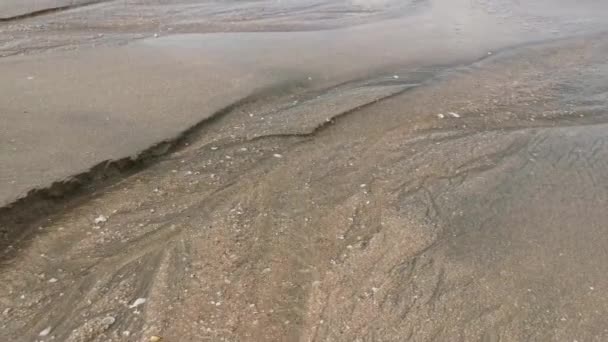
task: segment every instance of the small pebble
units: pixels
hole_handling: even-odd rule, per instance
[[[131,308],[135,308],[147,302],[145,298],[138,298],[128,307]]]
[[[461,116],[457,113],[453,112],[449,112],[448,114],[453,117],[456,118],[460,118]]]
[[[162,337],[158,336],[151,336],[150,338],[150,342],[158,342],[162,341]]]
[[[276,158],[281,158],[284,157],[280,154],[274,154],[273,156]]]
[[[98,217],[94,219],[94,223],[97,224],[106,222],[109,219],[106,216],[102,215],[98,216]]]
[[[58,279],[54,278],[52,278],[47,281],[50,283],[54,283],[58,281]]]
[[[52,328],[50,326],[40,332],[39,335],[39,336],[43,337],[48,335],[51,331]]]
[[[102,319],[101,323],[107,326],[109,326],[115,323],[116,319],[115,318],[111,316],[107,316]]]
[[[445,115],[441,113],[440,113],[436,115],[438,116],[437,117],[441,119],[445,118]]]

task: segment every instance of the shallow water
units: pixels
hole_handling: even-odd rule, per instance
[[[573,35],[592,34],[605,29],[606,5],[563,2],[547,11],[542,11],[547,5],[541,2],[527,3],[435,0],[403,2],[386,1],[356,2],[220,2],[136,2],[129,5],[112,1],[1,25],[0,41],[6,39],[3,50],[31,55],[3,58],[0,62],[0,86],[3,96],[4,126],[0,141],[0,159],[12,161],[0,165],[0,178],[5,184],[0,190],[0,203],[10,203],[34,188],[44,187],[90,168],[101,161],[134,155],[153,144],[169,138],[245,97],[289,84],[318,89],[362,78],[391,77],[419,68],[465,64],[513,46]],[[266,31],[207,33],[213,21],[225,31]],[[289,27],[300,32],[268,32]],[[52,47],[57,51],[40,53]]]
[[[416,1],[409,17],[379,16],[363,24],[320,31],[176,35],[137,42],[126,46],[3,59],[0,66],[14,83],[1,79],[5,107],[61,115],[69,108],[72,122],[84,108],[130,122],[120,131],[108,126],[112,151],[125,152],[135,139],[142,145],[176,131],[257,90],[257,95],[234,105],[183,138],[182,146],[141,171],[62,203],[56,211],[33,222],[10,216],[0,217],[0,231],[27,233],[4,242],[0,279],[0,336],[8,340],[145,341],[154,335],[169,341],[383,341],[522,340],[606,341],[607,287],[605,213],[608,150],[606,140],[608,42],[603,34],[605,5],[594,2]],[[325,2],[293,12],[316,13],[333,8]],[[356,6],[394,6],[395,2],[356,2]],[[37,71],[35,80],[22,80],[25,71]],[[237,3],[255,14],[257,3]],[[42,93],[51,101],[33,106]],[[132,307],[137,298],[147,299],[141,306]],[[151,118],[142,131],[141,118]],[[284,2],[287,9],[302,2]],[[575,38],[546,40],[576,34]]]

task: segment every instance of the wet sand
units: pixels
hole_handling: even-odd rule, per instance
[[[395,44],[406,30],[378,41],[373,25],[393,25],[391,19],[379,24],[358,26],[345,30],[370,34],[349,42],[341,32],[304,35],[289,47],[289,34],[177,36],[131,44],[119,51],[165,51],[143,63],[151,72],[127,71],[112,83],[93,85],[104,89],[140,74],[146,75],[124,89],[159,92],[159,81],[142,90],[148,79],[177,72],[167,61],[179,59],[186,85],[167,77],[174,94],[159,102],[171,108],[191,97],[181,92],[206,82],[203,62],[194,63],[204,50],[213,67],[230,66],[225,72],[250,75],[271,90],[236,104],[183,137],[180,146],[145,169],[61,202],[62,208],[33,222],[8,215],[0,217],[0,226],[7,231],[22,231],[20,238],[4,242],[0,279],[1,338],[8,340],[114,341],[149,341],[153,335],[168,341],[523,341],[602,341],[606,339],[607,238],[604,232],[608,151],[606,141],[608,41],[603,34],[587,33],[571,38],[496,50],[502,45],[528,42],[516,33],[482,43],[472,39],[460,49],[432,40],[418,49]],[[92,80],[104,72],[88,73],[83,61],[106,62],[115,56],[111,46],[94,57],[80,50],[73,61],[73,77]],[[327,52],[318,51],[327,41],[344,43],[331,49],[345,59],[323,59]],[[137,108],[140,103],[116,90],[117,107]],[[285,55],[269,53],[265,47],[279,45],[301,58],[285,62]],[[185,118],[207,101],[202,97],[181,107]],[[252,82],[222,90],[239,99]],[[357,41],[379,46],[357,54]],[[376,53],[388,41],[385,58],[379,63]],[[62,73],[42,65],[54,81]],[[132,132],[139,130],[139,114],[132,116]],[[38,55],[18,61],[31,68]],[[271,91],[280,81],[293,86]],[[183,118],[172,129],[179,131],[187,124]],[[242,47],[251,53],[246,58],[237,54]],[[72,91],[70,81],[57,88]]]

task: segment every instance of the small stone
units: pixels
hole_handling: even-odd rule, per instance
[[[438,116],[437,117],[441,119],[445,118],[445,115],[441,113],[440,113],[436,115]]]
[[[448,114],[454,118],[459,118],[461,117],[460,114],[453,112],[449,112]]]
[[[99,215],[98,217],[94,219],[94,223],[96,224],[105,223],[108,219],[107,217],[103,215]]]
[[[214,151],[218,149],[218,147],[216,146],[212,146],[210,149]]]
[[[126,330],[122,332],[122,335],[126,337],[130,336],[130,331]]]
[[[360,188],[365,188],[367,185],[368,184],[360,184]]]
[[[397,75],[393,75],[394,80],[395,79],[399,79],[399,76]]]
[[[146,298],[138,298],[128,307],[131,308],[135,308],[145,303],[146,303]]]
[[[32,80],[35,78],[33,76],[29,76],[28,75],[27,80]]]
[[[281,158],[284,157],[280,154],[274,154],[273,157],[277,158]]]
[[[149,342],[158,342],[162,341],[162,337],[153,335],[154,336],[151,336],[149,340],[151,341]]]
[[[11,308],[7,308],[3,310],[2,314],[6,316],[7,315],[10,313],[12,309]]]
[[[158,32],[157,34],[156,32],[154,35],[154,38],[158,38],[159,36]]]
[[[262,272],[263,274],[271,272],[271,268],[265,268]]]
[[[50,326],[46,328],[39,333],[39,336],[43,337],[47,336],[51,331],[52,329]]]
[[[53,278],[52,278],[47,281],[50,283],[56,283],[58,280],[59,279]]]
[[[184,174],[188,175],[192,175],[194,173],[192,171],[188,171]]]
[[[104,317],[101,322],[104,325],[109,326],[115,323],[116,319],[115,318],[111,316],[106,316],[108,317]]]

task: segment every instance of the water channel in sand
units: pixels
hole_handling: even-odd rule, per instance
[[[5,232],[0,277],[1,338],[6,340],[115,341],[148,341],[155,335],[170,341],[438,341],[575,341],[602,341],[606,339],[607,236],[605,232],[608,175],[606,131],[608,42],[603,34],[606,6],[592,2],[540,1],[519,5],[508,1],[413,1],[409,17],[379,15],[366,24],[308,32],[182,34],[131,43],[0,59],[2,105],[8,115],[1,145],[20,148],[2,150],[2,179],[19,180],[2,189],[5,198],[87,168],[95,162],[131,154],[173,135],[216,113],[215,118],[189,132],[170,154],[158,158],[145,169],[92,187],[77,197],[59,200],[51,213],[2,211],[0,230]],[[174,27],[193,30],[186,9]],[[78,13],[97,13],[101,8],[84,8]],[[390,0],[363,4],[389,6]],[[112,13],[115,4],[109,3],[104,13]]]

